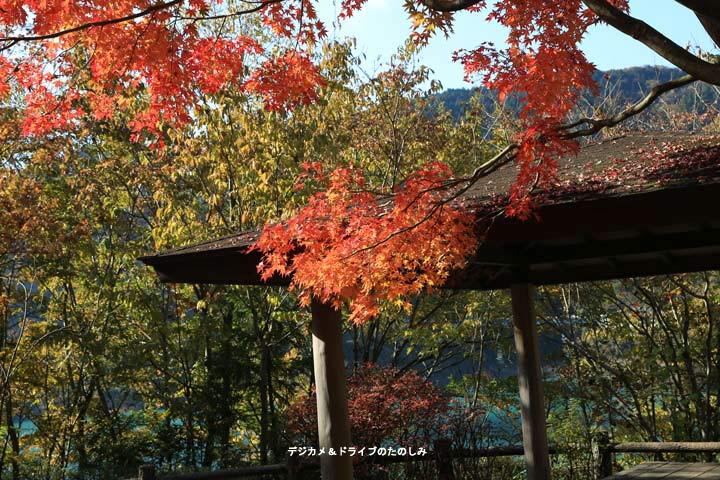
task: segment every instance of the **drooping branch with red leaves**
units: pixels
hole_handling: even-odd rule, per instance
[[[257,248],[266,253],[261,269],[264,278],[280,275],[293,275],[293,285],[300,290],[301,303],[308,306],[312,297],[340,308],[345,300],[350,302],[351,320],[358,324],[377,314],[380,300],[392,301],[405,308],[410,308],[408,298],[417,293],[439,287],[453,270],[459,268],[477,245],[470,215],[445,200],[452,190],[444,187],[451,173],[444,165],[436,163],[428,165],[406,180],[404,187],[383,198],[368,190],[362,173],[353,168],[338,168],[325,177],[320,165],[306,165],[307,170],[313,169],[325,181],[325,189],[311,198],[308,205],[286,222],[267,227],[257,244]]]

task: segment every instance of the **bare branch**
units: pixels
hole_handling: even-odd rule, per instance
[[[478,4],[482,0],[421,0],[423,4],[432,10],[443,12],[453,12],[469,8],[474,5]]]
[[[256,12],[261,10],[270,4],[280,3],[284,0],[264,0],[266,1],[254,2],[246,2],[249,3],[257,3],[257,6],[248,9],[230,12],[225,14],[221,14],[205,16],[194,16],[196,17],[184,16],[180,17],[181,20],[204,21],[225,19],[239,16]]]
[[[704,61],[686,50],[646,23],[623,12],[605,0],[583,0],[584,4],[602,20],[618,30],[636,39],[682,70],[699,80],[715,85],[720,85],[720,65]]]
[[[561,134],[561,138],[570,139],[591,135],[598,132],[604,128],[612,127],[643,111],[665,92],[690,84],[698,80],[691,75],[686,75],[681,77],[653,87],[645,97],[633,105],[622,111],[610,117],[598,119],[585,117],[571,123],[558,127],[558,130],[567,132]],[[586,124],[588,127],[575,130],[573,130]]]

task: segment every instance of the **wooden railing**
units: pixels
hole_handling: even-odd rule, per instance
[[[218,479],[229,480],[268,475],[286,475],[289,480],[294,480],[299,472],[300,468],[293,468],[293,462],[292,460],[285,464],[280,464],[256,466],[251,466],[242,468],[209,472],[182,474],[176,474],[157,476],[154,465],[144,465],[140,467],[139,476],[139,480],[213,480]]]
[[[144,465],[140,467],[138,480],[210,480],[215,479],[232,480],[265,475],[284,476],[289,480],[296,480],[302,470],[319,469],[319,461],[316,456],[313,460],[295,456],[287,456],[287,463],[271,465],[247,467],[236,469],[202,473],[176,474],[158,476],[154,465]],[[490,457],[513,456],[523,455],[523,446],[492,447],[481,449],[472,449],[450,450],[450,440],[440,440],[434,443],[434,449],[423,456],[398,456],[376,457],[372,459],[374,464],[389,464],[415,462],[435,462],[439,480],[455,480],[452,464],[452,459]],[[550,453],[559,453],[552,449]]]
[[[595,475],[594,480],[600,480],[613,474],[613,458],[616,453],[652,453],[656,454],[669,453],[702,453],[711,454],[720,452],[720,442],[634,442],[610,443],[606,434],[600,434],[595,437],[593,442],[592,451]]]
[[[595,437],[592,446],[594,480],[599,480],[612,475],[613,457],[616,453],[720,453],[720,442],[636,442],[614,443],[609,442],[607,435],[600,434]],[[296,456],[288,456],[286,463],[270,465],[256,466],[210,472],[166,475],[158,476],[154,465],[144,465],[140,467],[138,480],[213,480],[217,479],[232,480],[269,475],[277,477],[283,476],[289,480],[297,480],[301,471],[320,468],[317,459],[306,459]],[[507,446],[478,449],[462,449],[450,450],[450,441],[442,440],[435,443],[433,451],[424,456],[378,457],[372,461],[377,464],[388,464],[412,462],[435,462],[439,480],[455,480],[452,463],[452,459],[493,457],[522,456],[524,452],[523,446]],[[569,453],[569,450],[551,447],[549,453],[553,455]]]

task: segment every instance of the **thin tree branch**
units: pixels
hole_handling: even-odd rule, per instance
[[[408,204],[408,207],[412,205],[423,196],[434,191],[445,191],[463,184],[463,186],[457,190],[449,197],[437,203],[440,205],[446,204],[458,198],[471,188],[480,179],[488,175],[515,158],[516,149],[520,146],[516,143],[511,143],[492,158],[476,168],[470,176],[453,179],[436,186],[430,187],[419,192],[417,196]]]
[[[443,190],[465,182],[465,185],[446,198],[434,204],[432,208],[418,221],[408,226],[391,233],[384,238],[370,245],[360,248],[343,258],[345,260],[353,256],[365,251],[371,250],[388,242],[397,236],[413,230],[425,222],[432,218],[435,213],[470,189],[477,181],[508,162],[514,158],[518,145],[514,143],[504,148],[500,153],[477,168],[471,176],[455,180],[436,187],[432,187],[422,191],[409,203],[411,204],[417,201],[423,195],[435,190]]]
[[[47,34],[39,35],[18,36],[0,37],[1,51],[7,50],[21,42],[32,42],[52,39],[93,28],[122,23],[134,20],[181,4],[183,0],[172,0],[167,2],[155,4],[139,12],[125,16],[92,22],[90,22]],[[284,0],[266,0],[259,2],[246,2],[249,3],[257,3],[257,6],[247,9],[223,14],[198,17],[180,16],[179,20],[203,21],[229,18],[260,11],[268,5],[281,2]]]
[[[280,3],[285,0],[267,0],[259,2],[245,2],[248,3],[256,3],[259,5],[248,9],[231,12],[225,14],[221,14],[205,16],[197,16],[193,17],[189,16],[182,16],[178,18],[182,20],[203,21],[225,19],[235,17],[259,11],[266,7],[268,4]]]
[[[432,10],[443,12],[453,12],[466,9],[481,2],[481,0],[421,0],[423,4]]]
[[[648,108],[658,98],[664,93],[671,90],[690,84],[699,80],[691,75],[686,75],[681,77],[653,87],[647,95],[635,104],[622,111],[617,113],[613,116],[599,119],[584,117],[577,120],[571,123],[560,126],[558,130],[566,132],[561,134],[561,137],[565,139],[571,139],[594,134],[605,128],[612,127],[641,112]],[[575,129],[584,125],[588,125],[585,128]]]
[[[48,34],[32,36],[20,36],[4,37],[0,38],[0,42],[5,43],[9,43],[13,45],[19,42],[47,40],[55,38],[91,28],[127,22],[150,14],[154,12],[166,9],[179,4],[184,0],[171,0],[170,2],[155,4],[142,11],[129,15],[121,17],[86,23],[73,27]]]

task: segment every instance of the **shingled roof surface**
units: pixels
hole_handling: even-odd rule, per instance
[[[601,141],[583,147],[578,155],[560,159],[556,182],[549,187],[534,194],[535,204],[540,205],[573,202],[641,193],[656,190],[711,183],[720,183],[720,134],[690,134],[686,132],[659,132],[655,133],[633,133]],[[517,174],[517,166],[510,163],[482,179],[467,192],[467,204],[478,210],[490,205],[496,207],[504,202]],[[259,235],[258,231],[246,231],[140,258],[148,264],[164,258],[207,252],[244,251],[256,241]]]
[[[543,190],[537,191],[534,195],[536,203],[540,205],[561,202],[570,202],[601,197],[631,194],[659,189],[685,186],[696,184],[720,182],[720,134],[692,134],[685,132],[659,132],[655,133],[633,133],[604,140],[583,147],[578,155],[565,157],[558,161],[557,181]],[[490,199],[503,200],[517,177],[517,165],[507,164],[483,179],[470,189],[468,196],[480,207]]]
[[[261,232],[256,230],[236,233],[198,243],[167,250],[151,255],[145,256],[140,258],[141,261],[151,261],[152,259],[186,254],[191,254],[205,252],[227,250],[244,250],[255,244]]]

